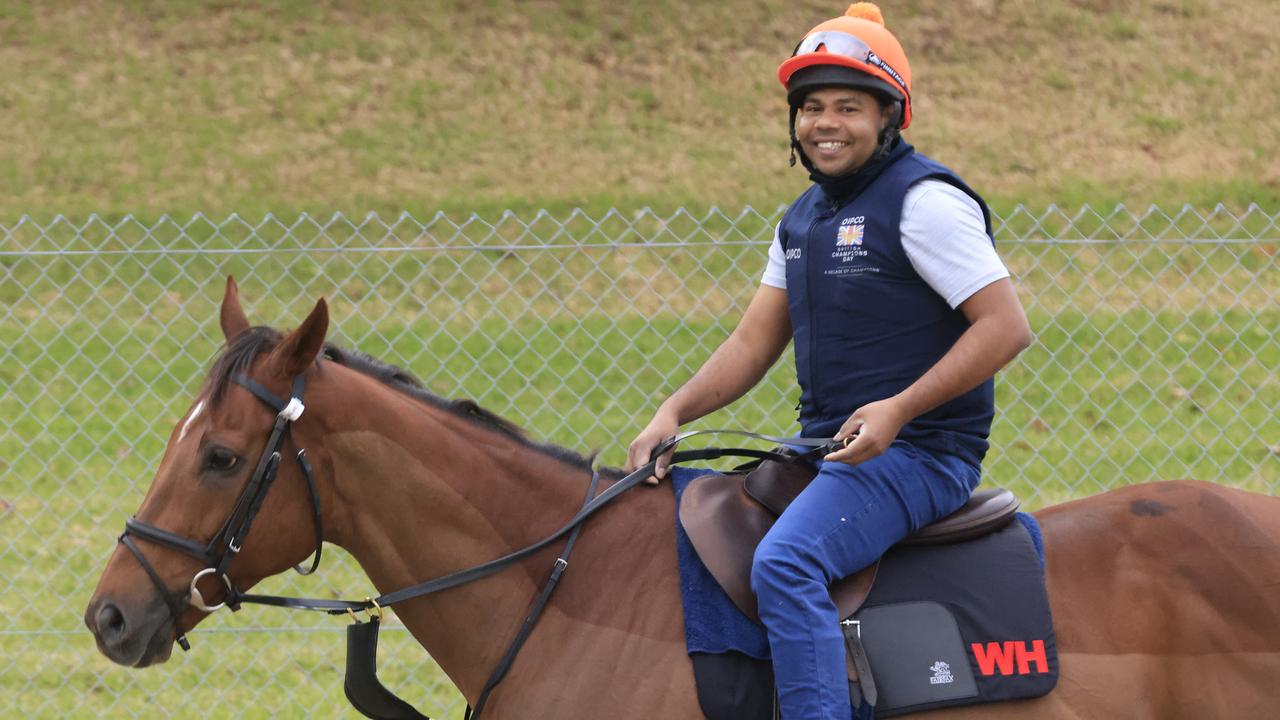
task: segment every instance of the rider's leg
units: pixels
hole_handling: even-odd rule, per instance
[[[871,564],[891,546],[922,527],[960,508],[980,481],[978,468],[956,457],[930,454],[899,440],[885,454],[856,466],[825,462],[816,478],[790,505],[757,548],[752,569],[752,586],[759,600],[759,614],[768,631],[783,720],[847,720],[851,715],[843,640],[828,589],[831,583]]]

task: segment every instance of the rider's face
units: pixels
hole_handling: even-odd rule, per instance
[[[869,160],[877,145],[879,133],[889,120],[891,107],[882,108],[876,97],[867,92],[851,88],[833,87],[814,91],[808,94],[797,115],[796,132],[802,150],[820,172],[830,176],[840,176],[857,170]]]

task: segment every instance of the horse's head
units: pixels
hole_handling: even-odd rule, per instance
[[[194,403],[172,431],[154,480],[134,518],[129,521],[88,605],[85,620],[103,654],[119,664],[140,667],[167,660],[175,640],[184,643],[183,635],[226,599],[230,586],[244,591],[263,578],[284,571],[318,549],[316,490],[306,462],[296,458],[315,421],[297,414],[302,407],[289,401],[301,394],[304,381],[315,374],[328,323],[327,307],[321,299],[300,327],[285,336],[267,328],[251,328],[241,306],[234,280],[229,277],[219,319],[228,345]]]

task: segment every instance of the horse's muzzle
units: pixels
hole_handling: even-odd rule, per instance
[[[118,603],[104,595],[97,595],[89,602],[84,619],[86,625],[93,634],[100,652],[117,664],[139,668],[166,661],[172,653],[174,630],[167,608],[162,602],[154,601],[140,604]]]

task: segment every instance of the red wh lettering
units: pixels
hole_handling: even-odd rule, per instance
[[[984,645],[979,643],[972,643],[971,647],[981,673],[985,676],[994,675],[997,665],[1001,675],[1010,675],[1013,670],[1014,652],[1013,647],[1015,643],[1011,640],[1003,643],[988,643]]]
[[[990,676],[998,671],[1000,675],[1013,675],[1015,666],[1017,674],[1031,674],[1031,663],[1034,661],[1037,673],[1048,673],[1047,655],[1042,640],[1034,640],[1029,650],[1024,642],[1012,641],[970,644],[980,671],[985,676]]]
[[[1016,651],[1018,670],[1018,674],[1027,674],[1031,672],[1029,666],[1030,662],[1034,660],[1037,668],[1035,672],[1040,673],[1048,673],[1048,667],[1043,641],[1034,640],[1030,652],[1026,648],[1026,644],[1021,642],[1016,647]]]

